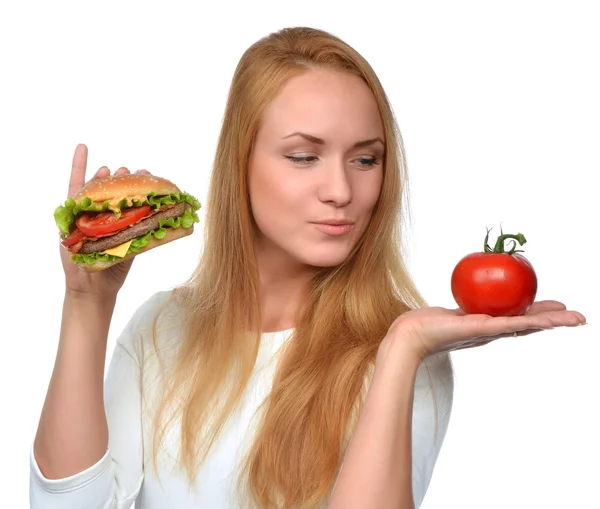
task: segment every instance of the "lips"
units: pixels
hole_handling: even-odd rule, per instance
[[[352,225],[355,223],[352,221],[347,219],[325,218],[327,219],[316,220],[318,221],[313,221],[314,224],[335,225]]]
[[[317,222],[314,222],[316,229],[326,234],[336,236],[345,234],[352,230],[354,226],[354,223],[347,220],[328,219]]]

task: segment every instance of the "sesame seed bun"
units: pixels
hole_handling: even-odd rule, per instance
[[[86,197],[90,198],[93,202],[98,203],[135,196],[146,195],[153,192],[159,195],[164,195],[181,192],[179,188],[169,180],[151,175],[139,174],[125,174],[123,175],[111,175],[106,177],[96,178],[88,182],[73,198],[77,202]]]

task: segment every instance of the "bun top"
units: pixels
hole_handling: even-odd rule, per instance
[[[111,175],[107,177],[97,178],[90,181],[73,197],[76,202],[88,196],[94,202],[101,202],[144,196],[152,192],[156,193],[156,195],[164,195],[181,192],[179,188],[169,180],[151,175],[137,174],[126,174],[122,175]]]

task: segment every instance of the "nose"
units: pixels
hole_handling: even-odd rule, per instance
[[[324,166],[321,179],[319,183],[319,199],[323,202],[332,204],[337,207],[341,207],[348,204],[352,198],[352,190],[345,166],[341,161],[332,162]]]

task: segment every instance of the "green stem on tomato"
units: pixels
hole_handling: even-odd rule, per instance
[[[527,242],[525,237],[522,233],[514,234],[503,234],[503,233],[499,236],[493,249],[490,248],[488,244],[489,234],[492,228],[487,229],[487,233],[484,242],[484,252],[489,253],[498,253],[513,254],[519,252],[525,252],[522,250],[516,250],[517,242],[521,245],[525,244]],[[504,244],[507,239],[513,239],[511,248],[508,252],[504,250]]]

